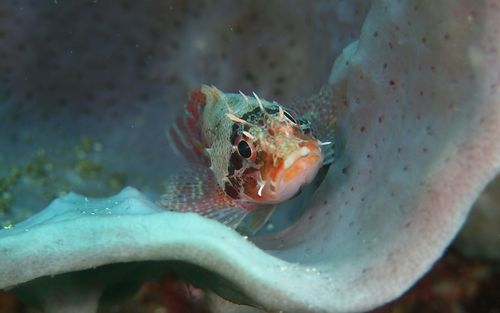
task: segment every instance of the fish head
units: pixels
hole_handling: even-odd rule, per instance
[[[242,125],[233,145],[243,161],[242,168],[239,172],[242,189],[243,198],[252,202],[264,204],[275,204],[289,199],[295,195],[303,185],[312,182],[323,163],[323,155],[320,141],[313,137],[306,121],[296,119],[292,111],[286,110],[277,105],[272,109],[266,108],[259,118]]]

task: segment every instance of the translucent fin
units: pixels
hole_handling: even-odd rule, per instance
[[[323,165],[328,165],[332,163],[335,159],[335,144],[333,141],[332,143],[326,146],[322,146],[321,148],[324,154]]]
[[[238,225],[237,231],[243,234],[248,235],[255,235],[266,223],[275,211],[277,207],[276,205],[268,205],[266,206],[260,206],[248,214],[248,216]]]
[[[212,219],[214,219],[230,227],[235,228],[246,215],[248,211],[239,206],[237,202],[225,194],[219,187],[211,170],[205,167],[199,166],[185,171],[181,174],[170,177],[166,184],[166,189],[159,202],[161,206],[173,211],[190,212],[194,212]]]
[[[307,99],[295,102],[291,104],[291,108],[297,111],[300,119],[306,120],[310,123],[310,127],[314,136],[323,142],[331,142],[330,144],[321,146],[325,156],[324,160],[324,164],[328,164],[332,163],[334,159],[334,155],[336,139],[335,133],[336,125],[336,112],[337,104],[333,100],[333,92],[329,86],[324,87],[316,94]]]
[[[310,186],[313,188],[311,193],[315,191],[321,184],[325,178],[329,170],[330,166],[330,164],[326,164],[320,168],[316,176],[312,182],[311,183],[311,184],[304,186],[306,187]]]
[[[170,143],[179,154],[191,162],[205,165],[208,164],[208,157],[205,151],[205,147],[202,139],[200,122],[204,106],[206,105],[206,97],[201,89],[192,92],[189,100],[186,105],[186,109],[182,115],[178,116],[174,124],[168,128],[166,133]]]
[[[209,211],[205,216],[212,219],[216,220],[223,224],[227,225],[227,226],[232,228],[236,228],[247,215],[249,211],[236,207],[231,208],[219,208]]]

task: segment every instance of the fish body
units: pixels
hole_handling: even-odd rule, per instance
[[[167,184],[167,191],[160,202],[167,208],[179,211],[193,211],[221,221],[231,226],[236,226],[246,214],[262,207],[268,208],[271,213],[273,206],[294,197],[303,185],[312,181],[325,162],[325,144],[313,136],[310,121],[297,117],[294,112],[281,106],[277,103],[259,99],[257,95],[250,97],[243,94],[226,94],[214,87],[205,86],[192,93],[186,108],[186,113],[178,118],[174,126],[169,129],[169,135],[175,148],[192,163],[191,170]]]

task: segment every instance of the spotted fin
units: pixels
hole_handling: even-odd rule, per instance
[[[190,98],[182,115],[178,116],[173,126],[167,129],[167,136],[171,144],[176,151],[187,160],[193,163],[208,165],[209,163],[202,137],[200,123],[203,110],[206,104],[206,97],[201,88],[191,93]]]
[[[200,166],[185,171],[179,175],[171,176],[166,183],[166,189],[159,202],[160,205],[172,211],[189,212],[193,212],[209,218],[214,219],[232,228],[236,228],[241,221],[248,213],[248,211],[240,207],[237,202],[225,194],[220,188],[216,182],[213,173],[207,168]]]
[[[336,123],[336,111],[337,105],[334,101],[332,88],[325,86],[316,94],[308,98],[292,103],[291,107],[299,113],[300,118],[298,122],[301,123],[301,120],[305,120],[309,122],[313,135],[324,143],[321,147],[324,153],[324,164],[328,164],[332,163],[334,159],[335,145],[336,139],[335,135]]]

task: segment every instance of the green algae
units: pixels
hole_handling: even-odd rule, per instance
[[[90,159],[82,159],[77,162],[74,169],[81,177],[86,178],[94,178],[101,174],[102,170],[102,165],[97,162]]]
[[[35,181],[44,182],[49,176],[53,175],[54,169],[54,163],[47,154],[46,150],[42,148],[36,151],[34,156],[32,160],[27,163],[22,169],[21,174],[24,176],[26,176]]]
[[[116,170],[107,169],[101,152],[104,148],[102,143],[87,136],[81,136],[73,146],[68,149],[50,149],[41,147],[36,149],[29,159],[22,161],[16,160],[8,162],[4,158],[0,158],[0,167],[5,168],[12,168],[0,177],[0,218],[4,227],[11,224],[9,214],[13,213],[13,207],[17,211],[15,220],[25,218],[33,213],[28,210],[23,210],[23,200],[21,195],[25,190],[29,190],[34,200],[47,202],[64,195],[73,190],[84,192],[91,196],[100,196],[116,192],[124,187],[127,180],[127,174]],[[27,211],[21,215],[20,211]]]
[[[107,182],[109,187],[114,190],[118,190],[123,188],[126,184],[126,176],[124,173],[116,172],[112,172],[108,177]]]
[[[4,215],[9,209],[12,206],[13,198],[11,190],[12,186],[16,183],[21,175],[20,171],[18,167],[13,167],[9,174],[3,177],[0,177],[0,216]]]

